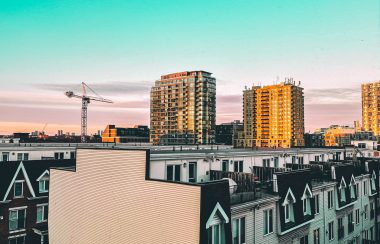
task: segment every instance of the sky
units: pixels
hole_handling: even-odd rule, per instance
[[[58,129],[78,133],[80,129],[80,100],[63,96],[66,90],[73,90],[79,94],[82,80],[104,97],[113,100],[115,104],[91,103],[88,110],[88,126],[91,133],[105,128],[106,124],[115,124],[120,127],[138,124],[149,124],[149,89],[161,75],[188,70],[204,70],[212,72],[217,81],[217,124],[242,118],[242,92],[246,86],[259,85],[270,85],[290,77],[301,82],[305,95],[305,125],[306,131],[335,124],[352,125],[354,120],[361,120],[361,105],[360,84],[380,80],[380,1],[376,0],[234,0],[80,0],[0,0],[0,135],[15,132],[41,130],[47,123],[46,132],[54,135]]]

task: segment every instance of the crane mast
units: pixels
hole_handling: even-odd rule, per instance
[[[82,95],[78,95],[73,92],[74,91],[69,91],[65,92],[65,95],[70,98],[74,97],[82,100],[81,119],[81,142],[84,143],[87,141],[87,112],[88,104],[89,104],[91,100],[100,102],[109,103],[113,103],[111,100],[105,99],[99,95],[89,87],[86,83],[82,82]],[[91,90],[91,91],[97,95],[97,97],[89,96],[88,96],[86,91],[86,87]]]

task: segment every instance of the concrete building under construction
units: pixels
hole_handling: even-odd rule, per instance
[[[150,111],[150,142],[155,145],[192,144],[210,144],[215,143],[215,108],[216,86],[216,81],[209,72],[203,71],[185,71],[166,75],[162,75],[160,80],[157,80],[151,90]]]
[[[243,95],[244,136],[244,147],[278,147],[287,148],[297,146],[304,146],[304,101],[303,88],[298,85],[292,79],[288,79],[284,82],[279,84],[261,87],[262,86],[254,86],[250,89],[244,90]]]

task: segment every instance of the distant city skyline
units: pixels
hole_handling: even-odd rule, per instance
[[[380,80],[380,6],[378,1],[338,1],[324,0],[316,2],[293,1],[215,1],[83,1],[4,1],[0,2],[0,83],[0,134],[41,130],[47,122],[47,134],[55,134],[60,129],[80,134],[80,101],[66,98],[63,94],[68,88],[80,92],[80,84],[83,80],[101,95],[112,100],[115,104],[90,103],[88,113],[89,133],[94,133],[110,124],[124,127],[139,124],[149,125],[149,89],[163,74],[200,69],[212,72],[216,79],[217,99],[217,124],[242,119],[242,92],[245,86],[250,87],[254,84],[268,85],[283,81],[285,77],[294,77],[305,89],[305,132],[333,124],[352,125],[354,120],[361,120],[361,95],[360,84]]]

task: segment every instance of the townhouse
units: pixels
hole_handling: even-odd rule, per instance
[[[302,151],[303,162],[300,158],[301,153],[293,150],[281,151],[230,151],[178,152],[120,149],[77,149],[78,158],[75,170],[52,170],[51,181],[49,220],[49,235],[52,243],[119,243],[123,240],[127,240],[131,243],[146,242],[165,243],[201,243],[218,244],[231,243],[235,244],[252,243],[332,243],[377,243],[378,237],[377,217],[378,213],[379,160],[361,158],[353,163],[348,157],[349,151],[329,151],[322,149],[315,151]],[[274,158],[281,154],[287,154],[282,160],[278,159],[279,167],[274,167]],[[87,202],[78,208],[78,200]],[[316,160],[317,155],[320,160],[323,154],[326,161]],[[291,161],[294,155],[296,162]]]
[[[49,176],[51,167],[70,167],[74,165],[74,160],[51,160],[4,162],[0,162],[0,243],[18,244],[31,243],[48,243],[48,212]]]

